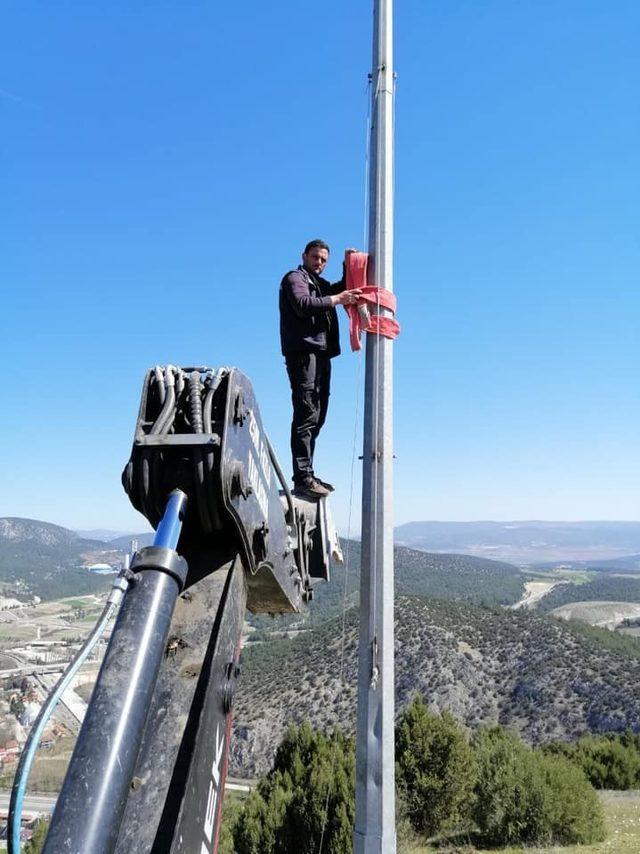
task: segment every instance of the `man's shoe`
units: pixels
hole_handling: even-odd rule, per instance
[[[327,496],[330,494],[330,490],[318,480],[312,477],[310,477],[295,485],[293,492],[302,497],[308,497],[314,499],[319,499]]]
[[[315,480],[324,487],[331,492],[335,491],[334,486],[331,484],[322,480],[321,479],[316,477]]]

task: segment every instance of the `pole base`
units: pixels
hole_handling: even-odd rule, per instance
[[[396,839],[395,832],[384,839],[382,835],[371,832],[361,832],[355,829],[353,838],[354,850],[354,854],[395,854],[396,850]]]

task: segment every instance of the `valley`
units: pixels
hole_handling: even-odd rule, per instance
[[[434,710],[448,710],[470,730],[493,720],[515,729],[531,744],[574,739],[582,733],[640,728],[640,701],[632,687],[640,680],[640,641],[630,635],[640,615],[640,572],[614,558],[598,567],[562,563],[517,565],[467,554],[427,552],[400,545],[395,547],[396,699],[398,713],[420,691]],[[277,617],[248,615],[242,657],[242,672],[235,703],[230,772],[239,777],[254,777],[268,769],[274,749],[289,721],[310,720],[315,727],[353,731],[356,699],[357,602],[360,573],[360,543],[344,541],[345,564],[332,567],[332,583],[317,585],[312,606],[301,614]],[[102,543],[82,540],[71,532],[27,520],[12,521],[0,529],[0,564],[4,605],[0,610],[0,671],[3,681],[0,757],[3,783],[8,786],[29,723],[46,693],[94,623],[112,580],[87,568],[100,558],[115,569],[124,558],[127,540]],[[84,668],[72,692],[55,717],[33,772],[41,791],[57,791],[105,648],[103,643],[97,656]]]

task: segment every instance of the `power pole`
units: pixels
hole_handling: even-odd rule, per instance
[[[394,771],[394,605],[392,445],[392,341],[383,336],[367,333],[364,426],[359,660],[357,724],[355,854],[394,854],[396,849]],[[371,80],[370,174],[369,179],[369,283],[393,291],[393,201],[394,81],[392,39],[392,0],[374,0],[373,62]]]

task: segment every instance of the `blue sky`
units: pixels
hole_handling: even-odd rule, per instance
[[[201,2],[8,2],[0,35],[0,278],[4,293],[0,323],[5,413],[0,425],[1,515],[29,516],[81,528],[140,529],[141,523],[120,488],[119,474],[128,456],[144,371],[154,363],[236,364],[253,379],[265,424],[281,460],[288,467],[289,391],[277,343],[277,285],[309,237],[322,236],[334,247],[329,272],[337,279],[343,247],[363,244],[367,73],[370,65],[370,2],[217,4]],[[396,4],[397,132],[395,286],[403,332],[395,347],[396,522],[424,519],[638,519],[640,390],[639,335],[640,66],[637,57],[640,5],[631,1],[405,0]],[[318,446],[316,471],[337,485],[333,508],[341,531],[348,527],[352,448],[363,365],[347,350],[335,364],[330,416]],[[352,531],[358,528],[360,489],[356,463]]]

